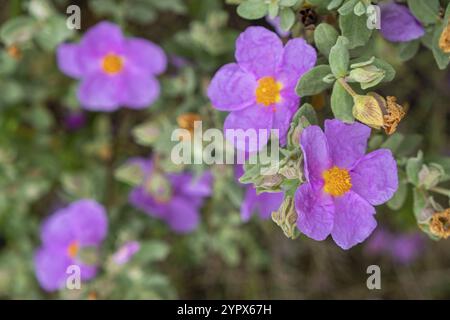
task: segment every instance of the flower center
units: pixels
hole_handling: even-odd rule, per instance
[[[329,194],[333,196],[341,196],[350,190],[352,186],[351,182],[351,178],[348,170],[340,168],[334,165],[332,168],[323,172],[323,177],[325,181],[324,190]]]
[[[79,246],[77,241],[75,240],[76,241],[72,241],[67,248],[67,254],[71,259],[75,258],[78,253],[79,249]]]
[[[273,77],[268,76],[262,78],[258,80],[258,86],[256,90],[256,100],[258,104],[262,104],[265,106],[269,106],[281,100],[280,91],[282,87],[281,83],[276,81]]]
[[[102,68],[104,72],[110,75],[113,75],[119,73],[123,68],[123,58],[120,56],[115,54],[109,53],[103,58],[102,63]]]

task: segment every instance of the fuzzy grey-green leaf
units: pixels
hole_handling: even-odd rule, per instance
[[[318,47],[319,52],[323,54],[324,56],[328,57],[331,49],[336,42],[339,35],[335,28],[329,24],[325,23],[321,23],[316,27],[314,34],[314,39],[317,49]]]
[[[320,65],[315,67],[302,76],[298,82],[296,88],[296,93],[301,97],[305,96],[309,96],[317,94],[331,87],[331,84],[323,81],[323,78],[328,75],[331,71],[330,66],[326,65]]]

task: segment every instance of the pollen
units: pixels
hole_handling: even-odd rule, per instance
[[[120,56],[115,54],[109,53],[103,58],[102,63],[102,70],[106,73],[110,75],[114,75],[122,71],[124,62],[123,63],[123,58]]]
[[[67,248],[67,255],[72,259],[77,256],[79,250],[79,246],[77,241],[72,241]]]
[[[280,101],[281,97],[280,92],[282,88],[282,84],[276,81],[273,77],[268,76],[262,78],[258,80],[258,86],[256,90],[256,102],[265,106],[270,106]]]
[[[348,170],[335,166],[323,172],[323,177],[325,182],[324,189],[327,193],[333,196],[341,196],[350,190],[352,186],[351,182],[351,178]]]

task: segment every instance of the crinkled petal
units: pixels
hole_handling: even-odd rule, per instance
[[[244,71],[235,63],[229,63],[220,68],[214,76],[208,88],[208,96],[213,106],[219,110],[228,111],[239,110],[249,106],[255,102],[255,93],[257,85],[257,81],[253,75]]]
[[[380,149],[366,155],[358,161],[350,172],[351,177],[352,189],[371,204],[374,205],[380,205],[391,199],[398,188],[398,182],[397,165],[391,151],[387,149]]]
[[[290,123],[294,114],[298,109],[299,103],[300,101],[298,97],[296,97],[289,99],[283,99],[283,101],[276,105],[276,110],[274,113],[272,128],[279,130],[280,145],[283,146],[286,144],[286,139],[287,133],[290,127]]]
[[[322,175],[325,170],[329,169],[332,165],[329,148],[325,135],[319,126],[312,125],[304,129],[301,135],[300,144],[303,152],[304,160],[304,168],[305,176],[315,190],[323,185],[323,179]]]
[[[97,73],[90,75],[82,80],[78,89],[78,98],[83,108],[93,111],[114,111],[120,107],[120,104],[123,99],[123,82],[120,75],[111,76],[98,71]]]
[[[80,78],[83,74],[83,70],[81,65],[79,61],[79,44],[60,44],[57,49],[57,63],[60,70],[67,75],[74,78]]]
[[[263,27],[248,27],[245,31],[241,33],[236,42],[236,51],[235,56],[239,66],[246,70],[248,72],[253,73],[256,77],[258,79],[265,76],[274,76],[276,72],[277,68],[281,61],[283,52],[283,45],[279,37],[274,33]]]
[[[44,290],[49,292],[58,290],[64,286],[67,278],[66,269],[74,262],[69,258],[68,258],[64,251],[57,250],[49,248],[39,248],[34,257],[34,263],[36,276],[40,285]]]
[[[199,223],[200,218],[199,213],[197,207],[192,205],[189,199],[190,198],[174,197],[170,202],[168,211],[167,215],[164,219],[170,226],[173,231],[180,233],[187,233],[195,230]]]
[[[332,232],[332,236],[337,245],[346,250],[359,243],[363,242],[372,232],[376,228],[377,223],[374,217],[375,211],[374,207],[356,193],[351,190],[342,196],[334,198],[335,212],[334,224]]]
[[[320,241],[326,239],[333,229],[334,217],[334,212],[335,210],[332,198],[321,190],[315,190],[309,183],[305,183],[297,189],[295,196],[295,207],[298,215],[297,222],[297,226],[300,231],[312,239]]]
[[[71,221],[71,225],[81,246],[95,246],[100,244],[104,239],[106,237],[108,225],[107,215],[103,206],[93,200],[87,199],[79,200],[73,203],[67,208],[70,213]]]
[[[407,42],[421,37],[425,34],[425,30],[419,21],[413,16],[408,7],[392,2],[380,4],[381,12],[381,32],[384,38],[393,42]]]
[[[325,120],[325,132],[331,156],[333,160],[333,164],[343,168],[351,168],[365,153],[367,147],[367,143],[371,130],[368,126],[356,122],[352,124],[346,124],[339,120]]]
[[[125,56],[127,67],[132,68],[136,70],[155,75],[162,73],[166,70],[167,64],[167,58],[164,52],[161,47],[150,41],[145,39],[137,38],[126,39],[125,50]]]
[[[158,81],[152,75],[146,74],[142,72],[133,72],[133,73],[126,71],[121,78],[122,83],[121,86],[122,90],[121,105],[134,109],[141,109],[145,108],[149,106],[159,97],[160,91],[160,86]]]
[[[279,68],[295,71],[297,79],[295,80],[295,84],[301,76],[312,68],[316,65],[317,55],[316,50],[303,39],[301,38],[296,38],[288,41],[283,51],[282,61]]]
[[[248,152],[253,152],[261,149],[267,142],[270,135],[270,130],[272,127],[274,112],[270,107],[262,107],[255,105],[253,105],[242,110],[231,112],[225,120],[224,124],[225,138],[229,141],[238,149]]]
[[[181,194],[187,197],[207,197],[211,195],[212,191],[212,187],[213,177],[210,171],[206,171],[200,176],[194,176],[190,173],[184,173],[175,175],[171,180],[174,188]]]

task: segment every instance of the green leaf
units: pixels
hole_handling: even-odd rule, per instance
[[[436,27],[433,35],[432,44],[432,52],[439,69],[443,70],[447,67],[450,62],[450,55],[443,52],[439,45],[439,40],[442,33],[444,29],[444,25],[443,24],[441,25]]]
[[[278,16],[279,10],[280,9],[277,3],[273,2],[270,2],[268,6],[268,16],[271,18],[276,18],[274,17]]]
[[[0,39],[7,45],[17,44],[27,42],[33,37],[36,32],[37,28],[36,29],[37,24],[36,20],[33,18],[25,16],[19,16],[9,20],[2,25],[0,29]]]
[[[399,48],[399,56],[402,61],[406,61],[409,60],[415,56],[419,49],[420,45],[420,40],[417,39],[412,41],[400,43]]]
[[[331,48],[333,47],[337,40],[339,35],[334,27],[326,23],[321,23],[316,27],[314,34],[314,40],[316,45],[318,49],[324,56],[328,57],[330,53]]]
[[[153,241],[141,242],[140,250],[138,252],[135,257],[136,261],[140,263],[149,263],[159,261],[161,261],[165,259],[169,253],[169,246],[164,242],[155,240]]]
[[[342,4],[344,0],[332,0],[327,7],[327,9],[331,11],[332,10],[336,9],[337,8]]]
[[[354,10],[355,5],[360,1],[358,0],[349,0],[343,5],[339,8],[338,13],[342,16],[348,15],[349,14],[353,12]]]
[[[280,0],[279,3],[280,6],[289,7],[291,7],[295,5],[298,1],[299,0]]]
[[[45,21],[43,26],[36,35],[36,39],[38,43],[44,50],[51,51],[55,49],[58,45],[68,39],[73,33],[72,29],[67,28],[66,24],[66,20],[64,17],[55,15],[51,17]]]
[[[439,13],[440,5],[439,0],[408,0],[407,2],[410,10],[415,17],[419,20],[426,25],[429,24],[433,24],[437,22],[439,18]]]
[[[423,165],[423,153],[419,150],[417,157],[408,159],[406,165],[406,174],[409,182],[415,185],[415,186],[419,186],[419,179],[418,175]]]
[[[399,180],[399,185],[397,190],[394,195],[387,203],[388,207],[393,210],[399,210],[403,205],[405,203],[408,192],[408,186],[407,182],[403,179]]]
[[[295,14],[292,9],[285,7],[286,8],[282,8],[280,14],[280,26],[283,30],[288,31],[294,25],[295,21]]]
[[[334,85],[331,97],[331,108],[333,113],[336,118],[348,123],[354,122],[354,119],[352,111],[353,105],[353,100],[351,96],[347,92],[337,80]]]
[[[348,48],[348,41],[345,37],[339,36],[337,41],[335,45],[331,48],[329,58],[330,67],[333,74],[337,78],[345,77],[347,73],[349,65],[350,58]]]
[[[381,59],[377,58],[373,58],[373,61],[371,61],[371,64],[376,67],[385,71],[385,74],[383,79],[382,82],[388,82],[392,81],[395,77],[396,73],[395,69],[387,62]],[[364,57],[363,57],[351,60],[351,67],[353,68],[357,66],[357,65],[366,61],[367,59]]]
[[[243,18],[251,20],[255,20],[259,19],[263,17],[267,14],[268,8],[267,4],[264,1],[260,0],[248,0],[244,2],[242,2],[237,8],[237,14]]]
[[[349,50],[366,44],[370,38],[373,31],[367,27],[367,18],[365,15],[361,16],[357,16],[352,12],[351,14],[343,15],[339,16],[339,24],[341,29],[342,35],[348,38],[349,42]]]
[[[353,11],[356,16],[360,16],[365,15],[366,11],[366,7],[362,2],[358,2],[354,8],[354,10]]]
[[[319,93],[331,87],[331,84],[323,81],[324,77],[331,73],[331,68],[327,65],[320,65],[315,67],[302,76],[298,82],[296,87],[296,91],[297,95],[301,97],[314,95]]]

